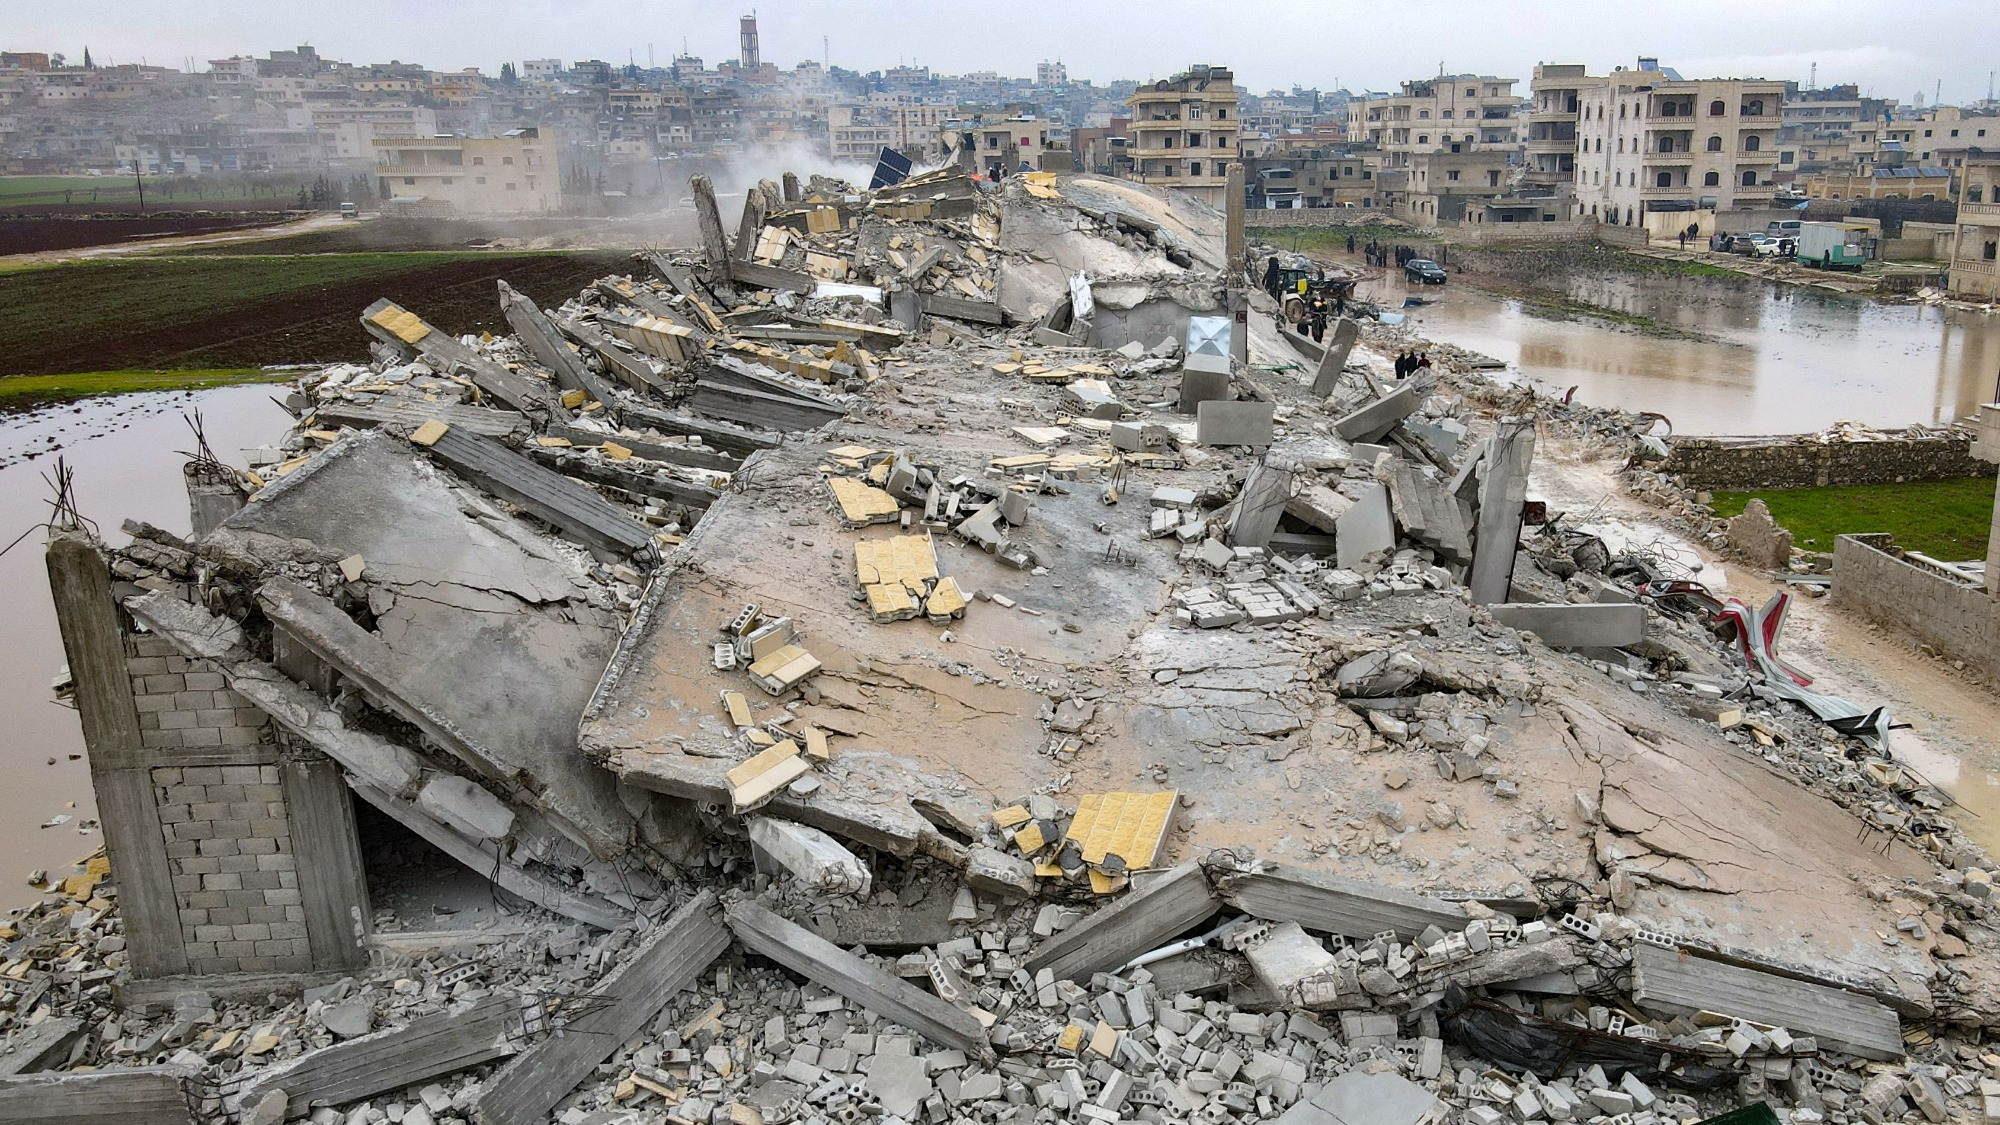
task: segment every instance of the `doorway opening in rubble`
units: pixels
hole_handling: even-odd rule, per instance
[[[471,870],[368,803],[351,794],[368,891],[374,933],[473,929],[515,913],[513,898],[479,873]]]

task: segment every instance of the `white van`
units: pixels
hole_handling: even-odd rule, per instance
[[[1796,239],[1799,235],[1802,227],[1802,220],[1780,220],[1767,223],[1766,232],[1776,237]]]

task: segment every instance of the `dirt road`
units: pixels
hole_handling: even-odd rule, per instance
[[[1891,747],[1895,757],[1953,795],[1961,806],[1953,811],[1963,828],[1989,853],[2000,854],[2000,696],[1945,661],[1919,653],[1914,643],[1834,609],[1828,599],[1796,596],[1778,648],[1788,662],[1815,678],[1815,687],[1866,706],[1886,705],[1893,720],[1913,728],[1892,732]],[[1606,522],[1642,538],[1661,536],[1663,548],[1702,562],[1702,574],[1722,593],[1756,605],[1769,598],[1778,587],[1761,572],[1728,561],[1661,528],[1655,511],[1625,493],[1615,480],[1616,465],[1573,441],[1538,438],[1532,488],[1556,509],[1576,513],[1596,508]]]
[[[39,267],[77,261],[99,260],[141,254],[200,249],[220,245],[279,238],[337,227],[344,221],[336,212],[321,212],[293,222],[247,229],[188,236],[151,239],[123,243],[12,255],[0,255],[0,271]]]

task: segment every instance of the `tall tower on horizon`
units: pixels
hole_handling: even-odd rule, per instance
[[[756,71],[760,65],[759,39],[755,11],[740,18],[739,29],[740,48],[739,57],[739,67],[745,71]]]

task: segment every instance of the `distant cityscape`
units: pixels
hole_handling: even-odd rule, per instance
[[[311,46],[212,60],[201,70],[95,62],[33,51],[0,51],[0,173],[216,177],[259,175],[332,183],[325,196],[357,197],[391,214],[610,213],[675,205],[688,176],[764,148],[805,169],[861,175],[888,149],[922,166],[955,164],[988,179],[1030,171],[1089,171],[1182,190],[1213,205],[1222,203],[1230,163],[1243,163],[1249,206],[1264,209],[1356,208],[1427,225],[1593,222],[1669,238],[1703,227],[1688,215],[1794,206],[1807,199],[1970,203],[1966,169],[2000,157],[2000,108],[1991,99],[1963,107],[1862,97],[1856,86],[1746,77],[1687,77],[1655,57],[1593,73],[1585,64],[1539,64],[1528,80],[1466,73],[1409,79],[1392,92],[1302,89],[1257,94],[1238,85],[1230,66],[1195,64],[1159,82],[1074,79],[1061,61],[1043,61],[1030,79],[987,71],[948,76],[917,64],[861,73],[809,59],[787,69],[766,61],[754,15],[740,19],[737,57],[715,63],[683,54],[663,65],[534,57],[483,70],[435,71],[413,62],[351,63],[324,58]]]

